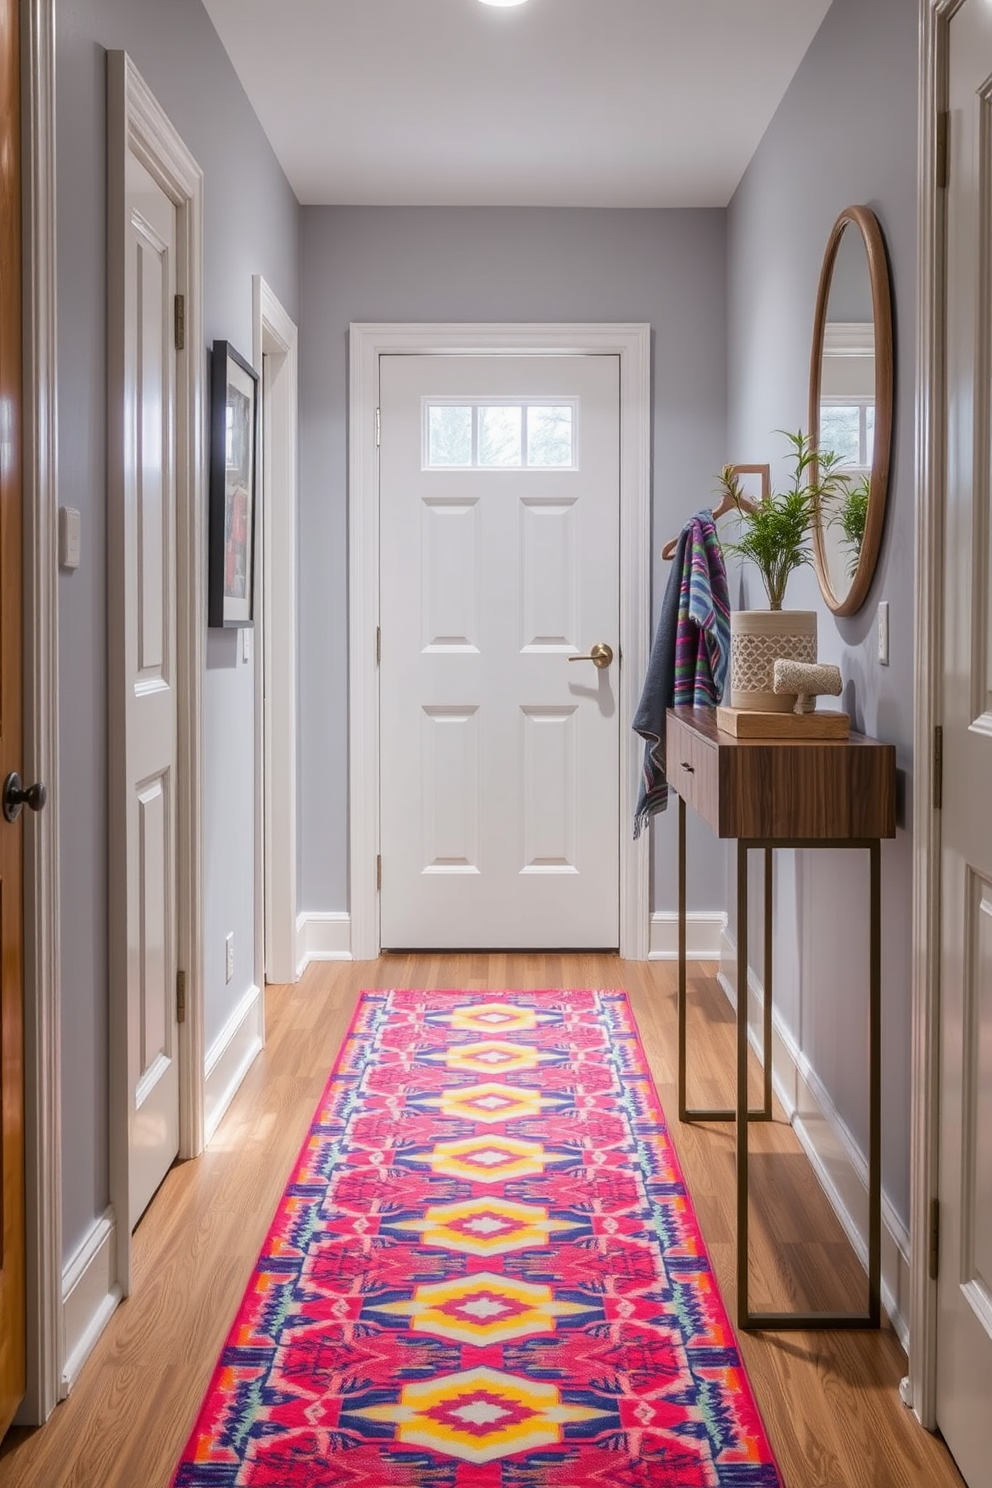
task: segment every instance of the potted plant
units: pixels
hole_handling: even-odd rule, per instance
[[[731,618],[731,706],[747,710],[791,711],[795,697],[773,692],[774,661],[781,659],[815,662],[817,658],[816,611],[784,611],[783,606],[788,579],[795,569],[812,562],[812,536],[815,523],[847,490],[851,477],[839,468],[840,458],[829,452],[817,451],[803,432],[782,431],[790,445],[791,476],[783,489],[772,490],[767,500],[755,505],[744,500],[739,481],[731,468],[726,466],[720,477],[721,488],[739,512],[740,528],[737,540],[723,544],[728,552],[755,562],[769,599],[769,610],[732,611]]]
[[[829,519],[831,524],[840,528],[842,543],[849,549],[848,577],[852,579],[857,570],[866,529],[870,490],[870,476],[866,475],[842,492],[838,508]]]

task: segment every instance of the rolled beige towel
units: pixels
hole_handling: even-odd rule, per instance
[[[817,695],[841,695],[842,681],[840,669],[836,665],[799,662],[780,658],[774,662],[773,691],[779,694],[798,694],[794,710],[798,714],[804,714],[815,710]]]

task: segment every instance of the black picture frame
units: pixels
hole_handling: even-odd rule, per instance
[[[208,623],[210,627],[240,628],[253,626],[255,527],[258,439],[258,373],[225,339],[213,343],[210,403],[210,431],[208,606]]]

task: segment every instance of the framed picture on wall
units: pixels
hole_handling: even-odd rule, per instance
[[[213,344],[210,409],[209,553],[208,622],[211,627],[244,627],[253,625],[254,541],[257,468],[258,375],[225,339]]]

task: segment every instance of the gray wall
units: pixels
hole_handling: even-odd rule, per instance
[[[860,730],[896,744],[905,812],[911,793],[913,708],[914,378],[916,227],[917,13],[905,0],[835,0],[731,203],[728,216],[729,350],[729,423],[732,458],[744,461],[780,460],[784,443],[773,430],[806,428],[808,363],[815,293],[824,248],[835,216],[848,204],[867,204],[879,217],[891,260],[896,350],[896,401],[892,477],[883,546],[875,583],[860,614],[836,621],[821,601],[812,569],[792,577],[786,604],[819,610],[819,658],[840,664],[845,680],[844,704]],[[867,1147],[866,1060],[867,868],[848,854],[778,855],[776,1003],[860,1146]],[[883,852],[884,947],[883,1180],[885,1192],[904,1221],[909,1208],[911,823],[907,822]],[[890,667],[876,662],[875,607],[884,598],[890,603]],[[765,604],[759,582],[748,583],[751,602]]]
[[[306,803],[300,823],[300,909],[310,911],[345,910],[349,903],[348,863],[347,562],[347,328],[350,321],[648,321],[653,326],[654,480],[653,577],[656,607],[668,572],[657,551],[698,507],[709,503],[713,475],[725,460],[726,398],[725,212],[717,211],[585,210],[525,208],[340,208],[304,208],[302,234],[300,604],[300,800]],[[692,841],[691,905],[705,910],[720,906],[723,853],[703,830]],[[674,811],[654,824],[655,905],[675,909]]]
[[[106,469],[106,208],[105,49],[126,49],[205,172],[205,342],[225,337],[251,357],[251,275],[261,271],[293,317],[298,314],[299,208],[199,0],[58,0],[57,17],[60,501],[83,512],[83,558],[78,572],[60,576],[61,786],[59,803],[62,863],[62,1009],[64,1249],[70,1256],[108,1204],[107,731],[105,509]],[[252,668],[239,663],[235,634],[210,633],[205,686],[205,840],[206,1032],[208,1048],[252,980],[253,913],[252,856],[253,691]],[[235,932],[236,978],[224,985],[223,938]]]

